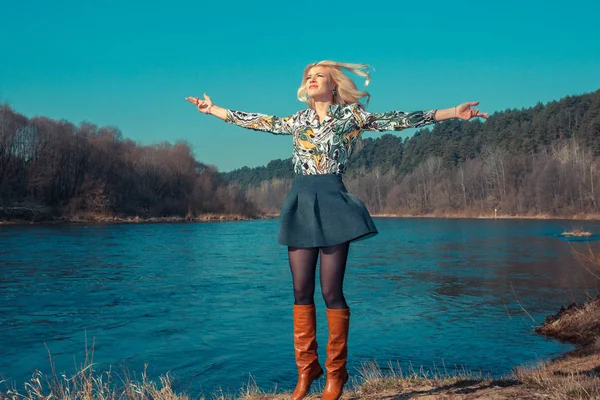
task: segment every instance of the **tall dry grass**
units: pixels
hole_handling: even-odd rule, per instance
[[[367,362],[362,364],[358,372],[358,376],[356,380],[356,394],[371,395],[385,391],[396,389],[400,391],[413,386],[428,386],[433,387],[454,385],[459,382],[470,381],[492,381],[492,377],[486,374],[469,371],[464,367],[456,367],[449,372],[444,363],[439,367],[434,363],[433,368],[427,369],[422,366],[416,371],[413,367],[411,362],[405,372],[399,363],[395,363],[389,362],[385,371],[375,362]]]
[[[569,367],[567,368],[560,368],[548,362],[542,362],[536,365],[515,367],[514,377],[525,385],[537,389],[540,394],[550,399],[559,400],[584,399],[600,399],[600,379],[597,374],[586,368]]]
[[[37,369],[30,379],[24,383],[22,388],[18,388],[16,382],[9,382],[4,379],[0,380],[0,399],[23,400],[48,400],[52,399],[69,400],[114,400],[118,399],[135,400],[189,400],[189,396],[174,393],[171,383],[171,379],[168,374],[159,378],[160,384],[149,379],[146,365],[138,380],[134,375],[133,380],[129,373],[118,374],[111,369],[101,372],[94,370],[95,365],[93,360],[94,352],[94,344],[88,347],[86,338],[85,359],[73,375],[68,376],[64,373],[57,372],[51,353],[48,348],[51,372],[48,376]]]
[[[167,374],[158,378],[158,382],[149,378],[147,371],[147,363],[139,377],[133,372],[125,371],[119,374],[110,368],[106,371],[97,371],[93,360],[94,352],[94,344],[88,347],[86,338],[86,345],[85,358],[74,374],[68,376],[64,373],[57,372],[51,353],[47,347],[51,371],[47,375],[38,370],[34,372],[31,378],[20,387],[14,382],[7,381],[0,374],[0,400],[129,400],[193,400],[189,395],[182,393],[176,393],[172,384],[172,378]],[[261,390],[251,374],[247,384],[242,386],[237,393],[232,393],[219,389],[207,397],[203,395],[194,399],[201,400],[258,400],[271,398],[277,393],[277,387],[271,392]]]

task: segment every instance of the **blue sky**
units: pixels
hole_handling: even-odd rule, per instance
[[[225,172],[238,167],[264,165],[272,159],[291,157],[291,137],[246,130],[198,113],[184,98],[208,93],[217,105],[234,109],[286,116],[306,106],[295,97],[306,64],[323,59],[371,64],[375,69],[368,89],[372,96],[369,111],[441,109],[471,100],[481,101],[481,109],[491,113],[510,108],[521,108],[575,94],[591,92],[600,88],[600,41],[596,27],[600,4],[597,0],[565,2],[549,1],[441,2],[354,1],[334,2],[259,1],[255,2],[155,1],[31,1],[3,1],[0,17],[0,35],[4,39],[0,67],[0,100],[29,117],[41,115],[78,123],[83,121],[120,127],[124,136],[143,144],[184,139],[192,144],[196,158]],[[363,137],[376,137],[381,134],[367,133]],[[396,134],[412,135],[413,129]]]

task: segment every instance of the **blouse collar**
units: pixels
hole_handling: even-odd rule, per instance
[[[339,111],[339,109],[349,105],[346,104],[330,104],[328,107],[327,114],[325,118],[321,123],[322,124],[327,121],[330,120],[333,115]],[[310,120],[316,123],[318,123],[318,116],[315,110],[311,108],[309,108],[310,118]]]

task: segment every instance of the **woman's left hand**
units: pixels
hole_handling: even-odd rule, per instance
[[[467,120],[477,117],[486,118],[488,117],[488,113],[481,113],[478,108],[474,110],[470,107],[478,106],[479,102],[467,102],[456,106],[456,113],[455,117],[460,119]]]

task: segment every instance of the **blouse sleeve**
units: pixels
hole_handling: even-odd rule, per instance
[[[378,113],[368,113],[362,106],[358,106],[356,116],[361,130],[372,131],[387,131],[391,130],[398,131],[408,128],[414,128],[432,124],[438,122],[433,118],[437,110],[417,111],[413,112],[393,111]]]
[[[283,118],[256,113],[251,113],[231,110],[227,110],[227,117],[226,122],[250,129],[269,132],[276,135],[289,135],[293,134],[293,115],[289,117]]]

